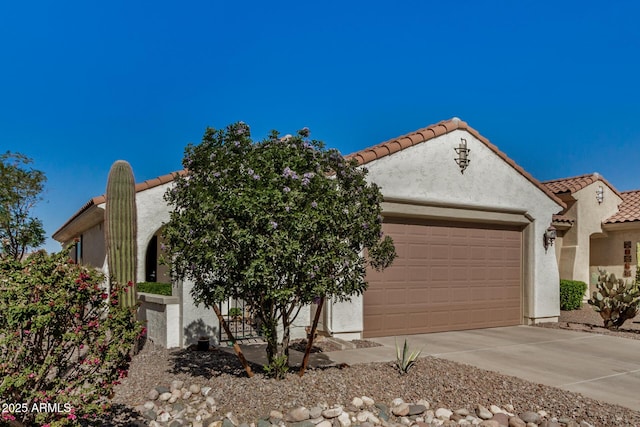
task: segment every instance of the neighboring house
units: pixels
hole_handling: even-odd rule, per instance
[[[604,269],[621,278],[634,279],[637,262],[636,245],[640,240],[640,190],[620,192],[598,173],[543,182],[548,189],[565,202],[567,208],[554,217],[554,225],[558,230],[558,237],[555,244],[560,276],[563,279],[581,280],[593,286],[596,280],[598,269]]]
[[[543,237],[552,223],[553,216],[568,209],[567,204],[551,190],[531,176],[475,130],[459,119],[453,118],[350,155],[369,170],[368,180],[378,184],[383,194],[384,232],[393,238],[399,256],[391,267],[383,272],[368,271],[369,290],[348,302],[327,302],[321,317],[321,331],[345,339],[537,323],[556,320],[559,315],[559,272],[554,249],[544,247]],[[147,262],[139,263],[138,277],[148,277],[152,268],[161,276],[165,274],[152,258],[157,252],[158,236],[164,222],[169,221],[169,211],[162,194],[172,185],[173,175],[166,175],[137,185],[138,233],[138,258]],[[91,200],[53,235],[55,239],[64,243],[80,237],[83,242],[79,260],[106,270],[103,229],[105,198],[99,197]],[[213,335],[218,329],[217,320],[210,310],[195,307],[189,293],[192,285],[185,281],[174,288],[174,301],[179,307],[179,319],[170,322],[177,345],[190,344],[201,334]],[[314,306],[301,311],[293,336],[304,336],[304,326],[309,325]]]

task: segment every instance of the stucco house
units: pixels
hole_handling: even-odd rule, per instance
[[[618,277],[630,280],[634,278],[637,262],[636,245],[640,240],[640,190],[620,192],[598,173],[542,182],[546,187],[565,203],[567,207],[559,215],[554,215],[553,224],[558,230],[555,248],[558,261],[560,277],[564,279],[581,280],[593,287],[596,281],[598,269],[603,269],[614,274]]]
[[[571,215],[571,199],[548,184],[542,184],[466,123],[455,117],[349,155],[369,170],[368,180],[378,184],[383,194],[384,231],[393,238],[399,255],[393,265],[382,273],[368,271],[369,289],[361,296],[342,303],[329,301],[322,310],[320,329],[326,334],[345,339],[526,324],[556,320],[559,315],[559,260],[571,241],[571,231],[578,223]],[[201,334],[216,336],[219,328],[212,311],[194,305],[190,295],[191,283],[177,282],[172,297],[142,296],[145,319],[166,329],[152,338],[169,347],[189,345]],[[174,174],[169,174],[137,185],[138,233],[138,259],[138,278],[161,278],[167,274],[157,262],[160,230],[170,216],[163,195],[172,184]],[[79,261],[107,270],[103,230],[105,200],[102,196],[91,199],[53,235],[56,240],[65,243],[79,237],[82,244],[76,256]],[[607,185],[603,214],[610,218],[623,196]],[[293,337],[305,335],[304,327],[310,324],[315,307],[304,307],[293,330]],[[558,239],[564,246],[552,248],[553,238],[549,229],[552,224],[569,226]],[[570,197],[581,197],[576,190]],[[577,259],[583,263],[583,253]]]

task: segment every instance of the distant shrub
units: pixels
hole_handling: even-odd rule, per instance
[[[581,308],[583,298],[587,289],[587,283],[580,281],[568,280],[560,280],[560,306],[561,310],[575,310]]]
[[[243,313],[242,309],[239,307],[234,307],[230,308],[228,313],[230,317],[242,317]]]
[[[163,295],[172,296],[172,286],[171,284],[155,282],[141,282],[137,284],[137,291],[140,292],[155,294],[159,295]]]

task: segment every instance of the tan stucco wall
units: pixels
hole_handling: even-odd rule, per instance
[[[614,273],[618,278],[622,278],[626,280],[633,280],[635,277],[637,261],[636,250],[636,245],[640,240],[640,224],[634,224],[633,226],[620,230],[606,232],[606,237],[591,239],[590,269],[590,284],[592,289],[594,284],[594,278],[597,277],[598,268],[603,269],[610,273]],[[630,265],[631,277],[623,277],[624,267],[624,241],[631,241],[630,253],[631,259]]]
[[[572,228],[566,231],[563,237],[559,260],[560,270],[560,278],[583,281],[588,284],[590,280],[590,247],[592,235],[602,233],[602,221],[616,213],[619,205],[623,200],[601,181],[597,181],[572,194],[577,201],[564,215],[576,220]],[[599,204],[596,199],[596,190],[599,186],[603,186],[604,196],[603,202]]]

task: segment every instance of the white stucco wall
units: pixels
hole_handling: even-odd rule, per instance
[[[364,165],[369,171],[368,180],[379,185],[386,200],[400,200],[426,206],[443,206],[464,208],[478,213],[478,218],[486,217],[486,212],[503,212],[520,214],[530,222],[523,230],[523,323],[551,320],[559,315],[559,275],[554,250],[545,251],[542,242],[542,235],[551,223],[552,215],[561,211],[562,207],[470,133],[462,129],[451,132]],[[348,324],[356,312],[362,313],[361,307],[352,306],[344,310],[334,305],[332,309],[334,325]],[[462,137],[466,139],[469,152],[470,164],[462,174],[454,159],[457,155],[454,149],[459,146]]]
[[[136,198],[136,203],[138,222],[138,249],[137,253],[138,259],[138,264],[137,271],[138,281],[143,281],[145,277],[145,260],[147,248],[152,238],[164,223],[168,222],[170,218],[169,209],[166,202],[163,197],[167,190],[173,186],[173,182],[161,185],[137,193]]]

